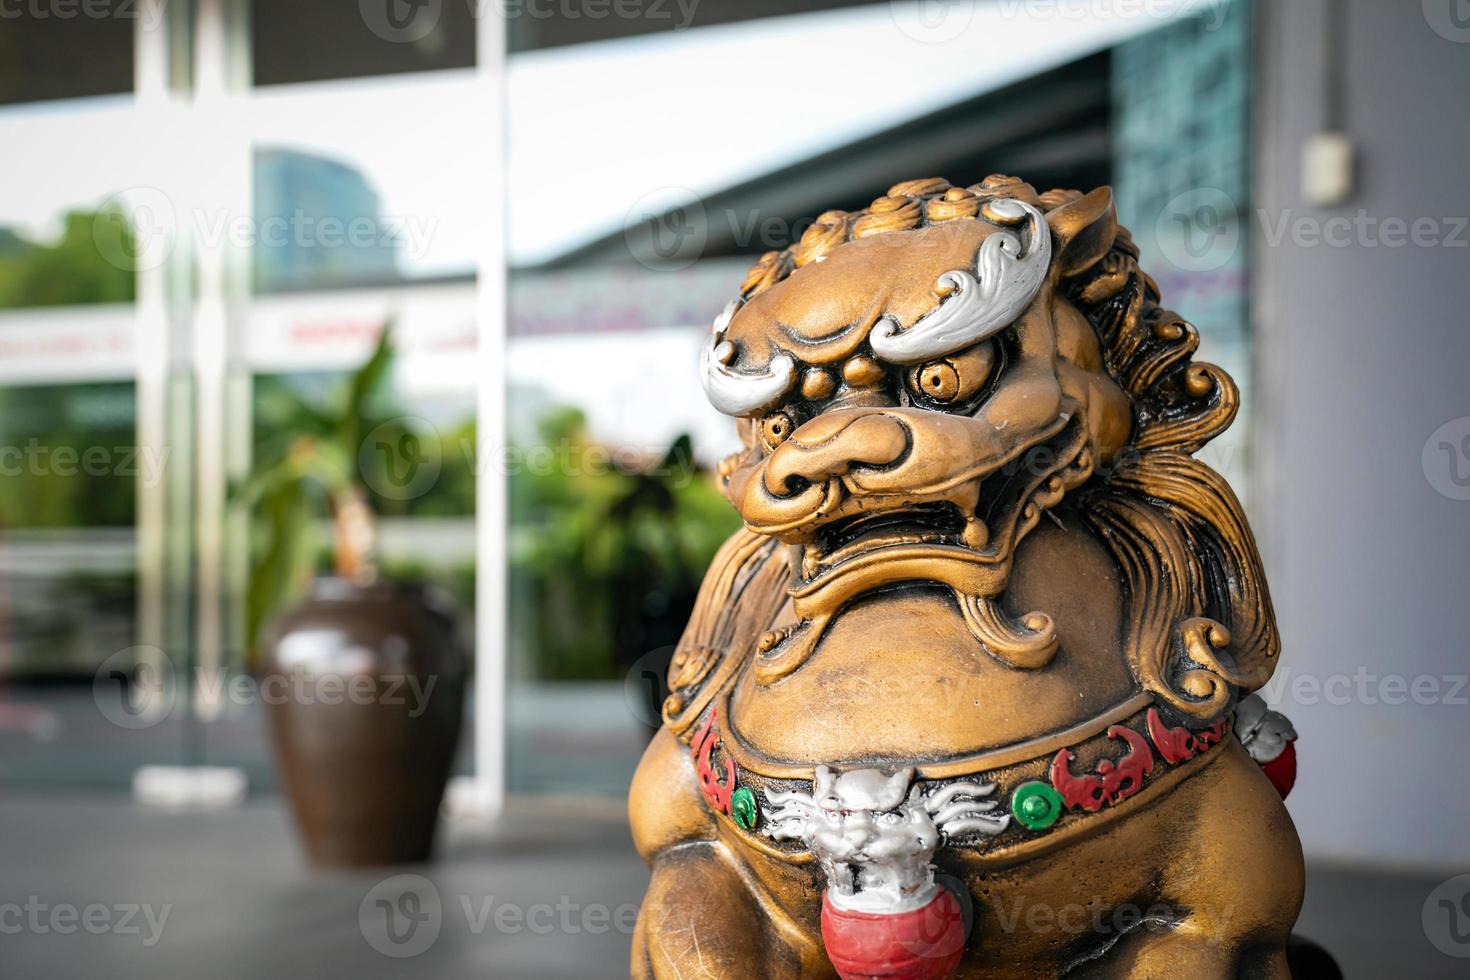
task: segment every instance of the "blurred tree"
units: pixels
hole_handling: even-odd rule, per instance
[[[125,382],[0,388],[0,475],[6,491],[0,495],[0,528],[126,527],[134,524],[137,477],[157,478],[161,460],[143,457],[135,451],[133,384]]]
[[[109,257],[124,257],[136,255],[134,237],[125,215],[115,207],[97,211],[75,210],[64,215],[61,235],[54,243],[33,243],[9,229],[0,229],[0,308],[9,308],[131,302],[135,299],[135,274],[126,262],[109,261]]]
[[[581,411],[564,409],[546,415],[540,428],[541,446],[511,454],[526,465],[511,468],[511,585],[517,613],[512,624],[516,645],[528,661],[521,667],[541,679],[612,679],[640,658],[675,644],[693,607],[700,579],[718,547],[740,522],[707,475],[696,468],[689,438],[681,435],[664,454],[637,466],[614,464],[612,453],[589,439]]]

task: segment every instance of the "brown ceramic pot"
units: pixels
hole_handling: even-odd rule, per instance
[[[363,586],[336,578],[317,579],[307,599],[269,624],[262,637],[261,699],[266,703],[279,773],[312,863],[323,866],[361,866],[424,861],[430,856],[440,803],[451,768],[461,726],[465,660],[450,609],[421,587],[383,581]]]

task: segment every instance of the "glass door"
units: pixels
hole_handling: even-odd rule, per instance
[[[0,636],[0,782],[18,785],[128,786],[141,764],[179,762],[188,739],[187,710],[179,710],[188,664],[178,643],[187,627],[188,526],[169,523],[169,511],[188,510],[189,433],[168,427],[187,418],[188,378],[176,373],[166,285],[174,272],[169,197],[160,187],[159,143],[169,95],[161,27],[145,32],[139,20],[107,18],[70,31],[57,19],[29,15],[0,22],[0,50],[25,68],[0,79],[0,145],[5,146],[6,178],[0,197]],[[140,68],[146,57],[157,60],[152,75]]]

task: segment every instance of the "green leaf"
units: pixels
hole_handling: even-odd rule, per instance
[[[355,449],[362,437],[361,428],[367,404],[389,369],[394,354],[391,338],[393,325],[391,321],[380,330],[377,343],[371,356],[350,378],[349,391],[338,429],[341,445]]]
[[[314,508],[303,481],[282,482],[262,496],[260,510],[266,525],[266,546],[261,556],[251,569],[246,604],[246,634],[247,650],[256,652],[260,631],[271,616],[304,593],[309,583],[313,569],[316,539],[312,520]]]
[[[228,495],[231,505],[238,507],[250,507],[267,494],[279,489],[284,484],[301,478],[289,456],[272,459],[261,459],[247,476],[232,487]]]

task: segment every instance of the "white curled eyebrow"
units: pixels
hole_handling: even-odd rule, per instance
[[[746,416],[775,407],[795,383],[797,372],[796,360],[785,352],[775,353],[764,371],[749,373],[736,372],[731,365],[735,358],[735,346],[723,337],[740,303],[733,299],[712,324],[712,336],[701,352],[700,377],[708,399],[717,410],[731,416]]]
[[[1009,326],[1031,304],[1047,275],[1051,259],[1050,231],[1041,212],[1030,204],[1014,199],[997,199],[988,205],[989,211],[1004,219],[1026,219],[1030,237],[1029,250],[1023,244],[1019,232],[1008,229],[993,233],[984,239],[977,250],[974,273],[963,268],[941,274],[935,285],[942,298],[939,304],[905,329],[890,315],[883,316],[870,334],[869,341],[875,353],[893,364],[921,363],[971,346]]]

